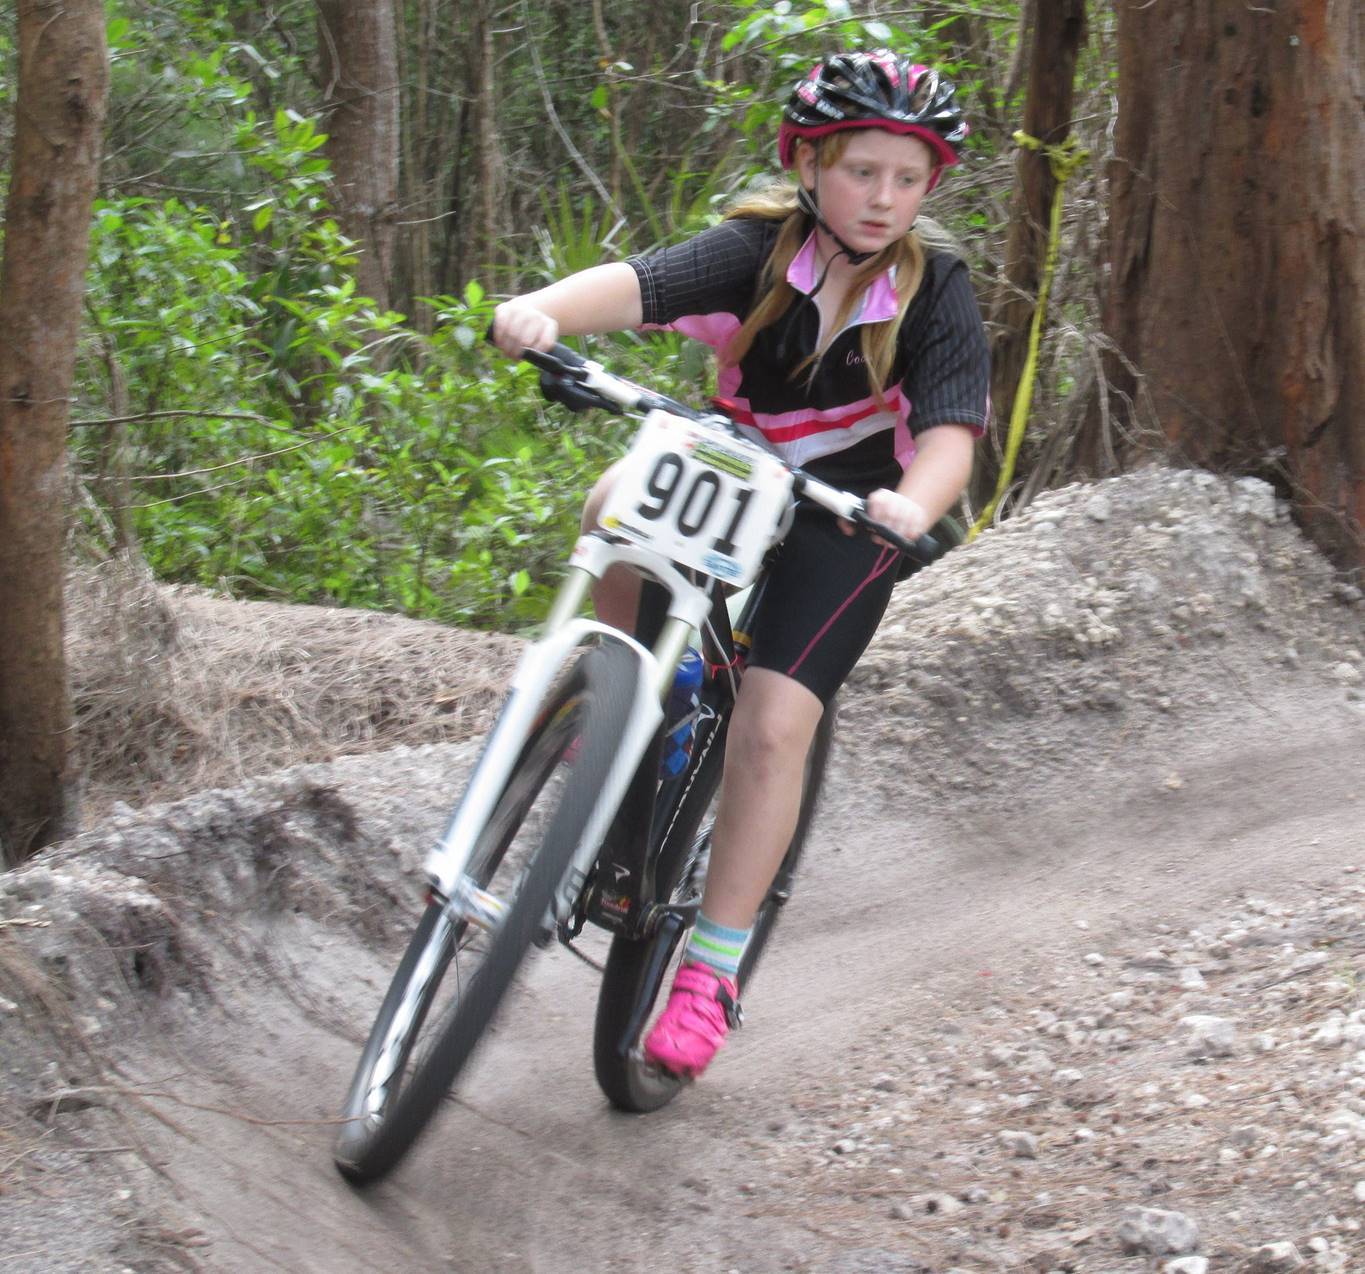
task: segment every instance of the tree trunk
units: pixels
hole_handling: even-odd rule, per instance
[[[1227,0],[1119,8],[1119,117],[1111,179],[1111,239],[1106,331],[1141,374],[1163,432],[1182,456],[1200,465],[1272,478],[1291,493],[1306,530],[1342,564],[1365,567],[1365,118],[1362,108],[1365,26],[1355,0],[1290,0],[1261,8]],[[1110,379],[1121,400],[1131,401],[1138,386],[1127,369],[1115,365]]]
[[[66,435],[81,313],[91,205],[97,184],[107,84],[104,5],[98,0],[19,0],[17,23],[19,66],[14,149],[5,224],[3,282],[0,286],[0,857],[12,864],[74,830],[76,807],[72,777],[71,710],[64,655],[63,554]]]
[[[990,443],[984,450],[972,481],[977,504],[984,504],[995,486],[1003,451],[1004,439],[1024,365],[1047,246],[1048,227],[1056,185],[1046,155],[1020,147],[1016,160],[1016,181],[1006,242],[1003,277],[991,302],[993,422]],[[1074,104],[1077,61],[1086,36],[1085,0],[1037,0],[1022,131],[1048,144],[1060,144],[1070,135]]]
[[[395,242],[399,168],[399,84],[397,67],[396,22],[393,0],[318,0],[320,68],[329,137],[326,152],[332,167],[337,217],[342,230],[360,246],[357,274],[357,291],[373,299],[380,310],[389,308]]]
[[[495,272],[501,256],[499,249],[501,230],[499,211],[502,203],[505,167],[498,127],[499,104],[496,76],[496,49],[494,37],[494,17],[486,0],[480,0],[472,8],[473,28],[470,41],[469,91],[473,100],[472,143],[477,153],[478,239],[482,257],[474,263],[490,273]]]
[[[931,4],[923,7],[922,21],[926,29],[933,29],[935,38],[950,46],[952,61],[969,65],[972,84],[970,99],[971,125],[976,136],[997,143],[1010,132],[1004,125],[1008,102],[999,79],[997,62],[986,22],[960,6]],[[959,71],[954,77],[960,85],[968,76]],[[1021,21],[1027,21],[1027,15],[1021,12]]]

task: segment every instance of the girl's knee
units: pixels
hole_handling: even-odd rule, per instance
[[[732,754],[738,753],[745,762],[763,769],[785,770],[803,764],[819,720],[818,709],[813,715],[809,705],[792,703],[767,697],[745,704],[742,697],[731,724],[728,751]]]
[[[599,514],[609,494],[621,461],[616,461],[597,479],[584,504],[581,521],[581,530],[586,532],[596,526]]]

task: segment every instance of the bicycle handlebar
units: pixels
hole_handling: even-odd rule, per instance
[[[580,411],[590,408],[641,413],[656,409],[693,419],[722,423],[730,432],[738,432],[732,419],[718,412],[707,413],[653,392],[613,374],[560,342],[545,351],[525,349],[521,357],[541,370],[541,386],[546,397]],[[865,500],[821,481],[796,466],[787,465],[794,478],[794,491],[829,511],[871,533],[923,567],[943,556],[949,546],[926,533],[911,541],[867,515]]]

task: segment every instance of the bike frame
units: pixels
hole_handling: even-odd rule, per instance
[[[635,706],[606,780],[554,904],[554,919],[562,925],[570,920],[608,830],[663,720],[663,704],[692,631],[703,626],[712,606],[711,595],[660,555],[589,532],[579,538],[571,557],[569,571],[556,596],[541,637],[523,652],[512,677],[511,689],[460,802],[440,840],[427,857],[425,870],[432,893],[445,901],[454,915],[485,928],[495,927],[503,907],[496,898],[475,886],[464,874],[478,836],[491,815],[553,685],[581,649],[595,642],[614,641],[636,656]],[[667,617],[657,638],[649,646],[600,622],[579,617],[592,583],[614,565],[626,565],[662,585],[669,595]]]
[[[713,607],[712,584],[698,585],[663,555],[592,530],[575,543],[566,577],[552,605],[542,636],[523,652],[513,676],[510,693],[444,835],[427,857],[425,869],[433,897],[445,901],[448,915],[487,928],[496,928],[505,905],[469,880],[465,871],[479,834],[491,815],[553,685],[579,650],[594,643],[616,642],[635,655],[634,710],[553,906],[553,918],[564,935],[608,835],[621,811],[627,845],[602,855],[622,888],[616,896],[627,905],[618,916],[597,905],[589,918],[609,928],[641,932],[650,911],[652,828],[656,793],[654,772],[640,769],[663,720],[663,704],[691,633],[704,627]],[[626,382],[561,346],[551,353],[524,352],[528,359],[553,375],[546,394],[575,407],[602,406],[640,414],[653,407],[712,424],[739,437],[732,421],[722,416],[707,416]],[[649,645],[597,621],[581,618],[592,583],[618,563],[661,585],[668,595],[667,614],[658,636]],[[915,545],[869,519],[862,500],[791,467],[793,497],[804,496],[837,517],[859,524],[927,562],[939,551],[930,536]]]

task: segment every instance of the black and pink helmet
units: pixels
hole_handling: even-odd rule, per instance
[[[784,170],[793,167],[797,142],[852,128],[872,127],[918,137],[929,145],[938,160],[930,185],[936,184],[943,168],[960,162],[961,146],[970,130],[955,100],[956,86],[933,70],[884,49],[835,55],[816,66],[793,90],[784,110],[778,141],[779,159]]]

